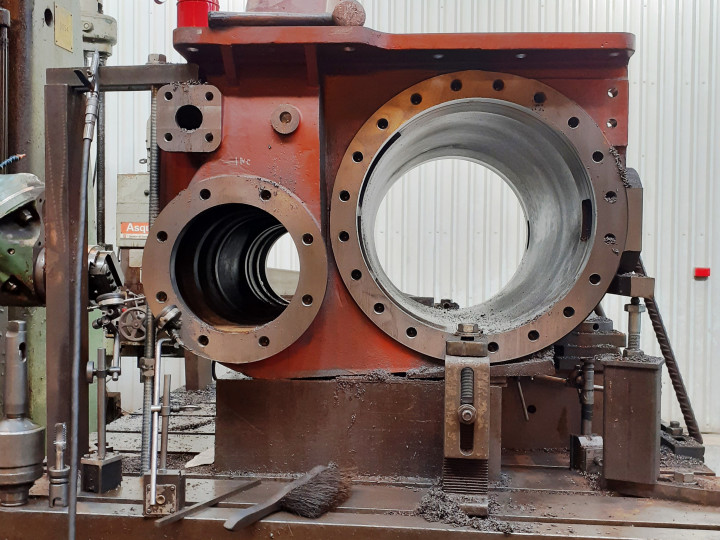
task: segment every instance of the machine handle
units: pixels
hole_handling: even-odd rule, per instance
[[[277,511],[281,510],[282,506],[281,500],[282,496],[276,496],[271,499],[247,508],[240,509],[224,522],[224,528],[232,531],[244,528]]]

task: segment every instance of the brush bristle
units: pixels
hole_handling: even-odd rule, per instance
[[[317,518],[334,509],[348,499],[350,488],[350,480],[349,475],[345,474],[334,464],[330,464],[329,466],[303,484],[297,487],[282,499],[283,509],[306,518]]]

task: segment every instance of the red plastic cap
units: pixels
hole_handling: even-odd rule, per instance
[[[219,11],[219,0],[178,0],[177,5],[177,28],[188,27],[208,27],[208,13],[211,11]]]
[[[696,267],[694,270],[694,277],[697,278],[705,278],[710,277],[710,268],[708,267]]]

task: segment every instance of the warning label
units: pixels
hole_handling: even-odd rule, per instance
[[[120,239],[146,239],[149,231],[149,224],[146,222],[121,222]]]

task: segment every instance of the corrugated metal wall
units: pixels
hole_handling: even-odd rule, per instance
[[[713,403],[713,388],[720,385],[720,365],[713,360],[720,341],[720,320],[713,316],[712,306],[718,303],[720,289],[713,284],[716,276],[704,281],[693,280],[694,266],[720,267],[720,249],[713,250],[713,240],[720,238],[720,222],[713,220],[714,208],[720,206],[720,190],[714,190],[714,179],[720,177],[720,110],[716,97],[720,95],[719,58],[720,0],[365,0],[369,27],[388,32],[504,32],[527,31],[563,32],[622,31],[637,34],[637,51],[630,64],[630,138],[627,163],[638,170],[646,186],[644,263],[657,278],[657,293],[702,429],[720,432],[720,406]],[[428,165],[394,188],[378,218],[377,240],[387,269],[401,287],[475,303],[508,280],[520,257],[525,230],[511,191],[482,171],[463,163]],[[158,6],[149,0],[106,1],[106,11],[118,19],[120,36],[112,64],[145,63],[148,52],[165,52],[171,61],[181,60],[171,49],[171,30],[175,25],[174,1]],[[143,170],[145,123],[149,110],[148,95],[125,95],[108,99],[108,176]],[[664,381],[663,416],[680,418],[670,386]],[[608,313],[625,330],[625,316],[620,299],[612,298],[605,302]],[[452,255],[473,245],[474,256],[459,265],[444,265],[437,261],[459,260]],[[221,0],[221,9],[242,10],[243,0]],[[650,331],[645,331],[644,350],[658,354]],[[414,196],[407,191],[408,182],[421,182],[424,188]],[[289,257],[280,255],[274,264],[290,267]],[[114,229],[114,215],[107,223],[110,235]],[[449,189],[439,189],[451,178]],[[448,286],[438,289],[438,280]]]

